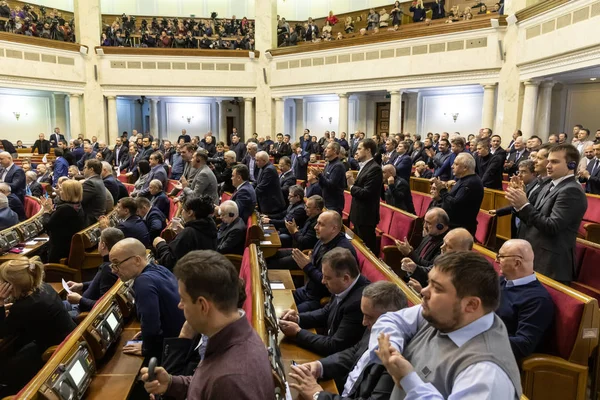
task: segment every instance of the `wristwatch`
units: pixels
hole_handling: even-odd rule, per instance
[[[315,393],[314,392],[312,399],[313,400],[318,400],[319,394],[321,393],[320,391]]]

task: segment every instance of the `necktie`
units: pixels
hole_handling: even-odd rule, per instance
[[[428,243],[424,246],[420,253],[420,257],[423,258],[432,245],[433,241],[433,239],[430,239]]]
[[[27,195],[31,196],[32,194],[30,187],[30,185],[27,185],[26,188],[26,195]]]
[[[600,160],[596,159],[594,165],[592,169],[591,175],[594,175],[597,170],[598,166],[599,166]]]

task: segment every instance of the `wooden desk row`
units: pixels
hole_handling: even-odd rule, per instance
[[[44,209],[40,207],[36,214],[32,216],[28,219],[12,227],[0,231],[0,263],[26,256],[30,257],[36,255],[41,249],[46,242],[47,236],[41,234],[43,227],[41,220]],[[26,201],[33,201],[41,204],[40,199],[26,195]],[[21,247],[24,249],[19,253],[14,253],[9,251]]]
[[[124,344],[134,336],[139,329],[139,324],[131,319],[134,307],[132,297],[127,286],[119,280],[90,312],[85,319],[56,349],[47,363],[38,373],[14,398],[21,400],[30,399],[61,398],[56,394],[60,391],[66,398],[105,399],[126,400],[136,380],[143,361],[142,357],[124,355],[121,350]]]

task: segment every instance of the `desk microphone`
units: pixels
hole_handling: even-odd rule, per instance
[[[155,369],[157,365],[157,359],[156,357],[152,357],[149,362],[148,367],[148,382],[151,382],[155,380],[156,379],[155,374]]]

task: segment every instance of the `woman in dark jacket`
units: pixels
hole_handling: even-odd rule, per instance
[[[414,13],[413,14],[413,22],[418,22],[425,21],[426,17],[426,11],[424,7],[423,2],[422,0],[414,0],[409,10]]]
[[[83,192],[81,181],[71,180],[67,180],[61,184],[61,188],[59,194],[60,200],[57,204],[56,209],[52,210],[52,199],[42,199],[42,204],[44,209],[44,213],[42,217],[42,223],[49,237],[48,246],[48,262],[53,263],[59,263],[61,258],[68,258],[70,251],[71,240],[74,234],[80,231],[86,227],[86,218],[81,203]]]
[[[177,222],[172,222],[171,227],[178,233],[174,240],[167,244],[165,240],[159,237],[154,240],[153,245],[155,252],[157,263],[172,271],[177,261],[190,251],[197,250],[217,250],[217,228],[212,215],[214,212],[213,198],[203,195],[199,197],[188,197],[183,205],[182,216],[184,222],[183,226]]]
[[[49,347],[60,344],[76,326],[64,307],[62,302],[56,291],[48,284],[43,282],[44,267],[38,257],[30,259],[24,257],[9,261],[0,265],[0,338],[17,338],[13,347],[15,352],[0,362],[0,398],[17,393],[44,365],[41,356]],[[10,313],[6,313],[5,306],[11,302]]]

